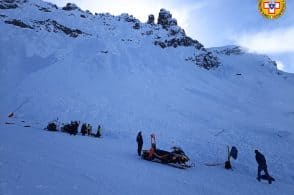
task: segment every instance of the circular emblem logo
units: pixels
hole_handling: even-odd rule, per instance
[[[286,8],[286,0],[259,0],[258,4],[258,8],[261,14],[265,17],[269,19],[275,19],[280,17],[284,12]]]

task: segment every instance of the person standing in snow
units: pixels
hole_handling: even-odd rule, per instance
[[[151,138],[151,147],[149,153],[149,159],[151,159],[151,161],[154,157],[156,150],[156,145],[155,134],[152,133],[150,136]]]
[[[83,123],[81,128],[81,132],[83,136],[85,136],[87,132],[87,125],[84,123]]]
[[[98,125],[97,132],[95,136],[99,138],[100,136],[101,138],[101,127],[102,126]]]
[[[92,126],[89,124],[87,124],[87,134],[90,136],[92,132]]]
[[[140,130],[137,135],[136,142],[137,140],[137,146],[138,144],[137,148],[138,156],[142,156],[141,155],[143,144],[143,140],[142,133]]]
[[[153,132],[151,135],[151,148],[153,148],[156,152],[156,144],[155,135]]]
[[[266,160],[263,154],[261,153],[257,150],[255,150],[255,157],[258,164],[258,168],[257,179],[259,181],[261,181],[261,171],[264,171],[265,175],[265,176],[269,181],[269,183],[271,183],[271,179],[269,178],[273,178],[269,175],[267,168]]]

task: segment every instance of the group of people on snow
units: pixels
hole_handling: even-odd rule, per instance
[[[90,136],[99,137],[97,138],[101,137],[101,127],[99,124],[97,128],[96,134],[93,134],[92,131],[92,126],[89,124],[83,123],[81,128],[81,132],[83,136],[87,135]]]
[[[268,171],[267,166],[266,160],[263,154],[257,150],[255,150],[255,158],[258,165],[257,178],[258,181],[262,181],[260,180],[263,179],[267,180],[270,185],[275,179],[269,175]],[[236,159],[237,157],[237,151],[236,147],[232,147],[231,151],[228,146],[228,161],[225,162],[225,168],[227,169],[231,169],[230,158],[231,156]],[[142,156],[143,140],[142,132],[140,131],[139,131],[136,138],[137,146],[137,152],[138,156]],[[151,147],[149,151],[149,156],[151,160],[152,156],[153,155],[154,155],[156,151],[156,145],[155,134],[152,134],[150,135],[151,139]],[[261,175],[262,170],[264,173],[264,175]]]
[[[98,125],[96,133],[92,133],[92,127],[90,124],[84,123],[83,123],[81,127],[80,133],[84,136],[86,135],[96,137],[98,138],[101,137],[101,125]],[[71,135],[76,135],[78,134],[79,124],[80,126],[80,121],[71,121],[71,123],[62,125],[60,129],[63,132],[69,133]],[[50,122],[45,129],[46,129],[49,131],[58,131],[56,122]]]

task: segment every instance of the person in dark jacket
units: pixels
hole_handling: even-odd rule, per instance
[[[268,172],[267,167],[266,160],[263,154],[262,154],[257,150],[255,150],[255,155],[256,153],[255,157],[258,164],[258,168],[257,179],[259,182],[261,179],[261,171],[264,171],[266,177],[269,178],[270,178],[270,176]]]
[[[102,126],[98,125],[97,132],[95,136],[95,137],[99,137],[97,138],[101,137],[101,127]]]
[[[83,123],[81,128],[81,132],[83,136],[85,136],[87,132],[87,127],[85,123]]]
[[[136,139],[138,147],[137,148],[138,156],[142,156],[141,155],[143,144],[143,139],[141,131],[137,134],[137,138]]]

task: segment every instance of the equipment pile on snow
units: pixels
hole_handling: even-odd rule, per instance
[[[47,128],[45,128],[49,131],[57,131],[57,126],[55,122],[50,122],[47,126]]]

